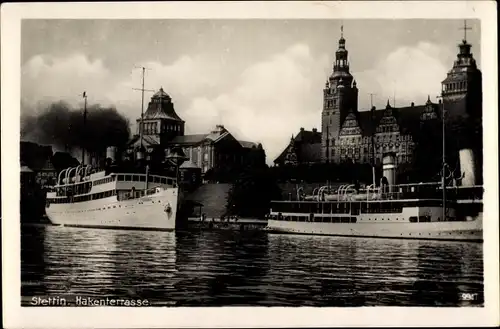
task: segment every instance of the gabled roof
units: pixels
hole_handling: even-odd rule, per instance
[[[309,143],[310,144],[317,143],[321,143],[322,138],[321,136],[321,132],[315,131],[308,131],[301,128],[300,132],[299,133],[294,139],[295,142]]]
[[[225,131],[220,133],[218,132],[213,132],[207,135],[206,136],[205,138],[214,142],[218,142],[217,141],[222,139],[227,136],[230,135],[229,132]]]
[[[194,163],[189,160],[188,160],[184,162],[183,162],[181,166],[178,168],[183,169],[200,169],[200,167],[196,166]]]
[[[427,105],[412,105],[412,106],[396,108],[392,108],[392,113],[396,120],[401,130],[401,134],[409,134],[416,136],[418,133],[420,125],[420,116],[425,109]],[[358,115],[359,120],[362,130],[362,136],[371,136],[385,114],[386,109],[377,109],[376,111],[360,111]],[[439,108],[439,104],[431,103],[431,105],[438,114],[440,113]],[[373,123],[371,118],[373,112]]]
[[[194,134],[192,135],[176,136],[168,143],[171,144],[178,144],[184,146],[189,146],[198,144],[202,142],[206,138],[207,134]]]
[[[244,149],[245,148],[255,148],[259,145],[253,142],[245,141],[238,141]]]
[[[291,138],[290,142],[281,153],[274,161],[276,163],[281,162],[289,151],[291,146],[296,155],[299,161],[302,162],[318,162],[321,158],[321,146],[322,138],[321,133],[315,130],[311,131],[304,130],[302,127],[298,135]]]
[[[148,146],[154,146],[159,145],[158,141],[154,138],[151,136],[147,135],[143,135],[143,145],[147,147]],[[140,141],[140,135],[134,135],[130,141],[129,140],[128,145],[129,147],[133,145],[139,145]]]

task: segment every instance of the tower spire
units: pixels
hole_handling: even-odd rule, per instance
[[[343,38],[343,21],[341,21],[341,29],[340,27],[341,31],[341,38]]]
[[[463,38],[464,44],[467,40],[467,30],[472,30],[472,28],[467,26],[467,20],[464,20],[464,26],[461,28],[459,28],[464,30],[464,40]]]

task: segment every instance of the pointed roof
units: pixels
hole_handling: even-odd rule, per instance
[[[156,99],[161,98],[166,100],[167,99],[171,100],[171,97],[164,91],[162,87],[160,87],[159,91],[155,93],[152,97],[154,99]]]
[[[299,133],[294,137],[290,140],[290,142],[280,154],[275,158],[274,163],[278,163],[284,161],[286,155],[290,152],[294,152],[297,156],[298,162],[316,162],[321,160],[321,147],[322,137],[321,132],[319,132],[315,129],[312,131],[308,131],[303,128],[301,128]]]
[[[29,166],[24,165],[22,166],[21,167],[21,173],[32,173],[35,172],[28,167]]]
[[[179,168],[182,169],[199,169],[201,168],[197,166],[192,162],[190,161],[192,160],[188,160],[184,162],[183,163]]]
[[[160,87],[160,90],[153,95],[146,111],[144,115],[144,120],[151,119],[164,119],[183,122],[183,121],[177,114],[174,108],[171,97]],[[140,121],[140,119],[137,120]]]

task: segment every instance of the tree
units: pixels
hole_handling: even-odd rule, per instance
[[[281,199],[281,191],[276,181],[272,177],[270,170],[265,164],[261,166],[249,167],[245,168],[234,182],[228,194],[228,199],[226,209],[228,215],[235,215],[243,217],[252,217],[261,218],[269,212],[271,200]]]

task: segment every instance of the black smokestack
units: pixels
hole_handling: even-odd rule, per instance
[[[74,109],[69,105],[63,102],[51,103],[37,115],[30,115],[22,116],[21,121],[21,139],[27,140],[43,144],[50,144],[56,147],[68,150],[75,148],[84,148],[89,151],[101,151],[105,150],[107,146],[112,146],[123,147],[129,139],[130,135],[129,121],[113,107],[108,108],[97,105],[89,105],[87,108],[87,116],[84,127],[83,113],[83,109]]]

